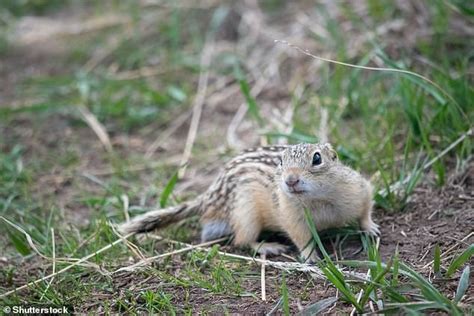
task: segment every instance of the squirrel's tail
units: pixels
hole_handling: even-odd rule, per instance
[[[142,233],[167,226],[170,224],[200,213],[201,204],[198,198],[196,200],[176,206],[150,211],[134,218],[129,222],[124,223],[119,226],[119,231],[123,234],[138,233]]]

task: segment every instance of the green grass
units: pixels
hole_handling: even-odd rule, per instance
[[[156,165],[171,150],[181,153],[183,145],[173,138],[149,160],[143,157],[147,146],[181,114],[192,106],[200,71],[201,51],[207,39],[220,37],[218,30],[230,13],[229,7],[187,8],[167,2],[162,6],[143,8],[134,1],[91,1],[86,4],[91,16],[101,16],[105,11],[130,16],[130,25],[98,30],[69,39],[67,52],[54,58],[64,69],[57,74],[28,75],[10,91],[15,97],[0,106],[0,215],[19,226],[30,236],[41,254],[48,257],[82,258],[105,247],[118,238],[107,223],[124,221],[125,208],[131,217],[160,206],[173,205],[199,192],[175,193],[178,166]],[[472,6],[466,1],[427,2],[433,34],[410,46],[399,45],[395,54],[384,36],[377,36],[363,43],[361,49],[353,55],[350,35],[324,5],[317,5],[308,9],[321,12],[321,24],[327,36],[308,31],[307,39],[337,60],[363,66],[373,66],[376,59],[386,67],[413,71],[430,79],[435,85],[416,76],[389,72],[374,72],[326,63],[311,76],[295,76],[292,83],[280,82],[280,89],[289,92],[284,101],[267,91],[256,97],[250,93],[256,80],[251,59],[243,50],[227,50],[217,53],[208,70],[213,79],[232,79],[239,92],[221,103],[240,97],[248,106],[247,121],[272,144],[283,140],[293,143],[318,141],[321,113],[327,111],[328,136],[344,162],[372,177],[376,189],[385,191],[375,196],[376,206],[401,216],[418,184],[423,181],[435,187],[444,187],[450,173],[462,169],[472,154],[472,137],[467,137],[428,168],[423,167],[472,128],[474,91],[472,83],[472,43],[451,34],[450,21],[460,15],[465,19],[472,19]],[[107,273],[129,264],[128,258],[135,255],[123,242],[89,259],[89,265],[79,265],[49,281],[41,282],[25,291],[0,299],[0,305],[21,303],[81,306],[104,294],[104,312],[192,314],[195,306],[191,299],[195,292],[207,302],[224,297],[236,301],[249,296],[258,301],[259,293],[247,291],[245,281],[258,279],[260,268],[220,256],[216,245],[209,252],[197,250],[163,259],[141,271],[113,279]],[[325,256],[319,265],[331,285],[339,290],[340,300],[331,297],[312,302],[305,312],[325,311],[335,303],[341,308],[355,308],[359,313],[368,311],[369,302],[387,312],[415,314],[435,310],[460,315],[466,310],[462,297],[468,290],[473,245],[459,251],[446,264],[442,246],[432,246],[434,281],[420,271],[415,271],[397,251],[389,258],[383,258],[370,239],[363,239],[365,260],[336,260],[326,253],[317,231],[312,227],[313,239]],[[51,262],[40,258],[31,248],[22,232],[0,218],[0,257],[8,258],[8,264],[0,266],[0,293],[52,273]],[[0,8],[0,54],[15,55],[14,40],[6,36],[21,16],[32,14],[53,15],[74,1],[6,1]],[[361,19],[349,4],[337,4],[357,34],[365,34],[384,22],[398,18],[405,14],[389,1],[367,1],[368,19]],[[221,163],[209,165],[211,157],[229,158],[234,152],[217,149],[224,145],[227,126],[213,121],[212,131],[197,140],[191,163],[208,171]],[[272,289],[281,299],[274,310],[286,314],[292,313],[298,300],[309,301],[316,286],[307,274],[303,294],[291,281],[295,274],[277,271]],[[122,137],[113,154],[105,153],[76,109],[78,105],[86,106],[104,126],[114,140]],[[269,104],[285,102],[294,108],[290,131],[268,121]],[[199,225],[195,219],[159,232],[175,240],[195,242]],[[263,1],[263,14],[277,24],[283,21],[288,9],[283,1]],[[152,240],[139,242],[141,252],[148,257],[182,247]],[[156,76],[124,79],[118,75],[141,69],[159,70]],[[444,278],[458,281],[456,293],[444,293],[435,281]],[[367,281],[349,279],[341,272],[342,268],[370,273]],[[108,55],[91,70],[84,67],[99,49],[105,49]],[[227,306],[202,306],[204,312],[228,313]],[[117,47],[107,47],[110,36],[118,38]],[[87,172],[107,169],[112,171],[105,175],[94,175]],[[149,166],[144,172],[133,172],[130,166]],[[135,289],[118,282],[128,277]],[[56,271],[71,264],[57,262]],[[291,54],[288,60],[293,61],[302,56]],[[128,210],[124,202],[124,194],[129,202]],[[220,114],[221,107],[210,110]],[[53,252],[52,227],[55,235]],[[148,282],[156,286],[147,289]]]
[[[370,238],[364,240],[368,257],[366,261],[349,260],[336,263],[328,255],[319,237],[309,212],[306,212],[306,219],[313,235],[314,244],[323,254],[323,259],[317,263],[327,278],[343,295],[343,299],[350,303],[360,313],[370,312],[366,305],[370,299],[375,304],[385,306],[381,311],[403,313],[417,313],[427,310],[431,311],[436,310],[447,312],[451,315],[463,315],[462,309],[458,304],[459,300],[467,291],[467,283],[469,279],[469,265],[467,265],[460,279],[455,299],[450,299],[440,292],[429,280],[406,264],[400,261],[397,252],[387,263],[383,263],[378,249]],[[364,267],[368,268],[370,278],[364,283],[354,283],[341,273],[340,268],[346,266],[359,268]],[[469,252],[472,246],[453,261],[452,266],[458,267],[456,263],[465,264],[473,254]],[[398,281],[399,274],[405,277],[402,291]],[[357,297],[359,290],[361,295],[359,300]]]

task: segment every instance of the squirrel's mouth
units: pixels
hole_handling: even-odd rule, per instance
[[[302,195],[308,192],[300,185],[298,185],[290,186],[285,183],[281,183],[280,187],[283,192],[290,196],[293,195]]]
[[[307,191],[299,189],[292,187],[287,187],[287,189],[288,193],[292,194],[296,194],[296,195],[305,193]]]

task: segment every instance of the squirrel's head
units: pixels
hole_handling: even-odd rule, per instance
[[[278,172],[281,176],[280,181],[280,188],[289,196],[316,196],[321,190],[318,179],[325,176],[331,168],[338,163],[338,157],[336,152],[330,144],[300,144],[289,147],[282,152],[282,160]]]

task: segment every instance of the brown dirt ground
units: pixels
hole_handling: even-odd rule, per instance
[[[440,189],[425,183],[417,188],[405,210],[397,213],[376,209],[374,213],[376,221],[381,227],[382,236],[380,248],[382,255],[386,261],[394,254],[397,244],[401,258],[426,275],[433,279],[431,267],[434,245],[438,243],[443,253],[448,250],[454,255],[474,242],[472,231],[474,220],[474,162],[461,174],[452,174],[447,185]],[[80,170],[101,169],[106,164],[95,154],[102,149],[86,127],[62,134],[64,139],[58,142],[54,128],[69,129],[68,118],[60,116],[52,116],[33,129],[29,124],[22,124],[22,119],[15,120],[16,124],[2,129],[3,135],[26,145],[31,154],[43,151],[58,150],[63,141],[67,143],[77,142],[83,155]],[[192,288],[187,302],[197,310],[205,310],[217,313],[225,311],[242,313],[263,314],[271,310],[280,297],[281,272],[272,268],[267,268],[267,302],[262,302],[259,297],[261,292],[258,266],[250,264],[249,268],[256,276],[245,280],[242,285],[244,292],[255,295],[238,297],[224,294],[214,295],[197,286]],[[184,307],[183,301],[179,299],[184,292],[183,288],[165,284],[161,281],[146,274],[125,273],[114,279],[107,290],[98,289],[93,297],[87,298],[77,311],[82,312],[99,312],[102,308],[101,302],[105,300],[111,303],[122,297],[141,301],[137,294],[146,289],[159,288],[177,294],[172,302],[177,308]],[[84,183],[75,176],[62,175],[60,170],[45,173],[38,183],[40,187],[48,187],[46,194],[57,197],[71,213],[69,217],[72,223],[81,224],[88,211],[74,202],[74,182],[80,181],[82,185],[91,185]],[[305,306],[320,299],[335,296],[335,290],[327,284],[315,279],[304,289],[311,277],[303,273],[293,273],[286,276],[291,297],[296,298],[291,301],[291,311],[296,312],[299,306]],[[18,269],[8,287],[13,288],[23,284],[50,270],[50,265],[41,261],[29,260],[23,263],[25,269]],[[455,292],[459,275],[455,275],[452,279],[435,281],[450,296]],[[176,256],[168,266],[178,272],[186,256]],[[361,246],[356,240],[345,245],[344,253],[353,253]],[[345,304],[338,304],[329,311],[345,313],[351,309]],[[473,304],[474,290],[471,284],[464,304]],[[241,253],[243,251],[226,246],[227,251]],[[449,263],[451,256],[447,256],[447,260],[442,262],[445,268]],[[203,184],[191,184],[191,188],[199,189]],[[213,173],[204,171],[209,182]],[[89,282],[95,278],[89,275],[83,278]],[[130,291],[137,293],[135,297],[130,298]],[[282,257],[273,260],[288,260]],[[1,267],[9,264],[0,262]],[[362,259],[361,254],[354,257]],[[354,258],[349,255],[344,259]],[[98,189],[91,186],[90,190]],[[34,139],[29,138],[34,133]]]
[[[382,236],[380,248],[383,257],[386,261],[394,254],[397,244],[401,258],[426,276],[433,278],[432,263],[434,245],[438,242],[443,253],[449,249],[451,254],[457,253],[473,242],[472,228],[474,221],[474,200],[473,189],[474,180],[473,163],[469,169],[455,177],[452,183],[440,189],[434,189],[424,185],[417,189],[411,201],[403,213],[392,214],[386,211],[375,209],[375,217],[381,228]],[[112,280],[106,289],[97,289],[93,297],[82,299],[83,303],[75,312],[103,312],[102,302],[106,301],[112,305],[116,300],[125,298],[139,303],[143,301],[139,294],[148,289],[160,289],[173,295],[172,303],[177,309],[192,306],[195,311],[204,310],[213,313],[220,313],[227,311],[232,313],[255,314],[266,314],[273,308],[280,298],[281,271],[267,267],[266,276],[267,302],[261,302],[260,269],[257,265],[250,263],[246,265],[250,272],[248,278],[244,278],[242,285],[243,292],[254,294],[240,296],[221,294],[214,294],[197,286],[190,287],[189,296],[185,301],[183,288],[174,284],[168,284],[159,278],[147,273],[121,273]],[[292,312],[297,312],[299,308],[328,297],[336,296],[336,291],[325,282],[313,279],[305,273],[296,272],[287,274],[286,280],[292,301],[290,307]],[[38,275],[49,271],[51,267],[43,262],[23,262],[25,269],[19,268],[8,287],[13,288],[35,279]],[[178,277],[186,263],[186,255],[179,255],[164,263],[157,263],[156,267]],[[435,280],[435,284],[447,294],[454,295],[459,275],[455,275],[450,279]],[[338,303],[327,312],[344,314],[350,311],[350,306]],[[361,244],[353,240],[343,247],[343,253],[353,253]],[[464,303],[469,305],[473,303],[474,289],[471,284]],[[235,253],[249,254],[243,250],[234,249],[230,246],[223,246],[224,250]],[[83,275],[85,282],[92,282],[99,276]],[[361,255],[348,256],[344,259],[358,258],[363,259]],[[447,256],[447,260],[441,265],[446,268],[451,256]],[[279,257],[272,260],[289,261],[283,257]],[[0,262],[0,267],[8,264]],[[168,246],[162,244],[159,248]]]

